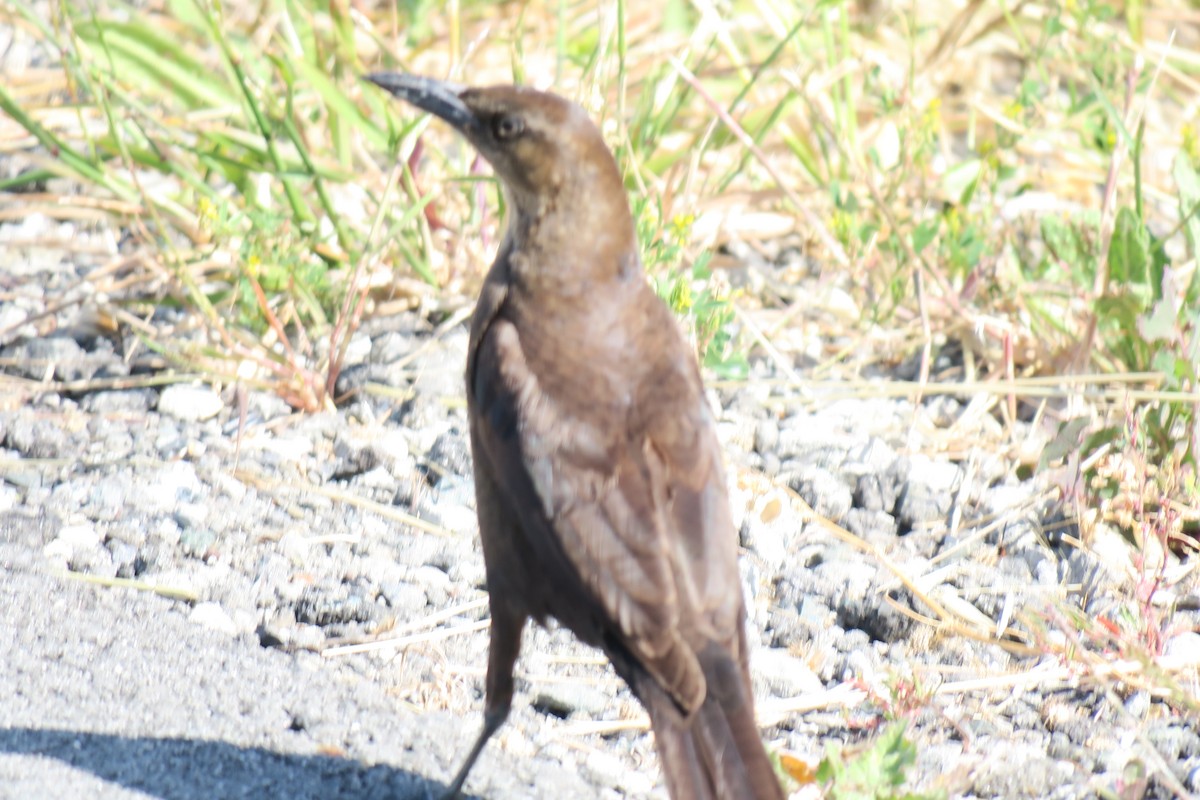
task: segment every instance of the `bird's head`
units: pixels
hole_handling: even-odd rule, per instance
[[[460,132],[492,166],[506,187],[518,212],[540,218],[549,207],[571,207],[578,203],[603,205],[611,196],[626,204],[621,176],[599,130],[581,107],[559,96],[525,87],[499,86],[472,88],[419,76],[395,73],[373,73],[364,77],[399,98],[446,121]]]

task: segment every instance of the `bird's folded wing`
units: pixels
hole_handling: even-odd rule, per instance
[[[681,481],[674,480],[672,460],[680,449],[679,431],[668,431],[664,448],[657,447],[651,431],[631,434],[623,418],[606,421],[603,414],[573,414],[545,392],[527,363],[515,326],[498,316],[479,339],[470,380],[482,448],[494,474],[543,565],[562,564],[574,571],[602,610],[612,633],[687,714],[704,701],[704,678],[688,635],[697,611],[692,561],[706,554],[684,551],[703,547],[703,531],[674,530],[683,521],[700,523],[715,490],[724,511],[723,487],[712,488],[696,458],[712,458],[708,448],[684,447],[694,462],[679,466]]]

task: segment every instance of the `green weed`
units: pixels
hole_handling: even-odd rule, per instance
[[[906,725],[896,722],[886,727],[868,748],[848,759],[831,745],[816,771],[817,780],[824,785],[825,797],[831,800],[931,800],[945,796],[945,793],[917,793],[903,790],[909,768],[916,762],[916,746],[904,736]]]

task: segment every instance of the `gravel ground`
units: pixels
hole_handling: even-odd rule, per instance
[[[373,318],[361,330],[342,386],[364,390],[336,412],[299,416],[272,395],[178,381],[126,329],[106,329],[92,299],[116,252],[112,233],[33,216],[1,226],[0,390],[0,797],[425,797],[450,776],[478,728],[486,644],[483,565],[477,546],[460,377],[466,334],[461,324],[439,332],[420,312]],[[1039,530],[1054,517],[1038,483],[1017,480],[1012,453],[989,452],[984,443],[1000,441],[995,418],[972,403],[826,397],[775,380],[776,363],[755,360],[752,381],[711,393],[727,449],[751,615],[756,687],[770,747],[815,762],[827,744],[856,747],[870,740],[883,716],[903,717],[918,748],[915,783],[963,797],[1085,797],[1124,786],[1130,762],[1168,769],[1187,791],[1200,791],[1200,739],[1196,725],[1147,692],[1094,683],[1055,657],[1020,656],[914,620],[897,609],[932,615],[913,587],[959,616],[1032,632],[1024,613],[1110,615],[1127,599],[1133,552],[1122,538],[1100,527],[1087,550]],[[485,797],[664,797],[639,706],[606,666],[562,631],[536,630],[527,638],[514,714],[473,773],[469,788]],[[1193,576],[1164,593],[1175,610],[1164,651],[1177,659],[1198,661],[1200,596]],[[203,335],[188,319],[163,309],[152,322],[183,337]],[[797,497],[859,538],[834,535],[805,512]],[[1171,796],[1163,781],[1153,780],[1148,796]],[[746,266],[769,281],[771,263]]]
[[[0,351],[0,798],[420,798],[436,794],[466,752],[480,724],[487,635],[483,563],[478,553],[461,381],[467,331],[431,311],[371,316],[356,336],[339,389],[361,391],[335,412],[299,416],[274,395],[186,381],[105,310],[125,297],[109,288],[132,270],[117,229],[20,213],[20,195],[0,198]],[[918,754],[912,782],[957,797],[1138,797],[1137,768],[1150,773],[1147,798],[1200,792],[1200,725],[1140,686],[1093,680],[1098,670],[1060,656],[1075,620],[1117,619],[1139,603],[1138,554],[1116,531],[1097,525],[1084,539],[1048,498],[1051,479],[1020,479],[1053,434],[1034,422],[1000,422],[990,399],[862,397],[789,379],[848,344],[812,334],[828,310],[853,307],[837,283],[796,270],[796,248],[781,247],[774,258],[736,250],[732,280],[799,304],[803,326],[780,334],[777,358],[753,355],[751,380],[710,392],[729,460],[764,737],[772,749],[815,763],[828,744],[855,750],[871,741],[884,718],[904,719]],[[535,629],[526,638],[513,714],[472,773],[468,788],[482,797],[665,798],[642,711],[608,666],[561,631]],[[1164,620],[1161,650],[1194,698],[1200,657],[1200,578],[1168,553],[1168,581],[1154,592],[1151,612]],[[159,338],[209,344],[199,322],[163,305],[144,323]],[[967,626],[1032,643],[1022,654],[963,635]],[[913,617],[935,618],[932,602],[960,624],[936,628]],[[880,383],[913,374],[911,363],[888,375],[858,375]],[[0,159],[5,176],[21,167]]]

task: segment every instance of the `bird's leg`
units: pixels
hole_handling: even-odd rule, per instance
[[[464,784],[473,765],[482,751],[489,738],[501,727],[508,713],[508,708],[494,710],[489,708],[485,710],[484,725],[469,754],[456,775],[451,785],[441,797],[441,800],[456,800]]]
[[[490,592],[491,617],[488,668],[487,674],[484,725],[470,752],[446,792],[442,796],[442,800],[453,800],[458,797],[471,769],[491,736],[500,728],[508,716],[513,696],[513,669],[519,653],[525,617],[507,606],[498,592]]]

